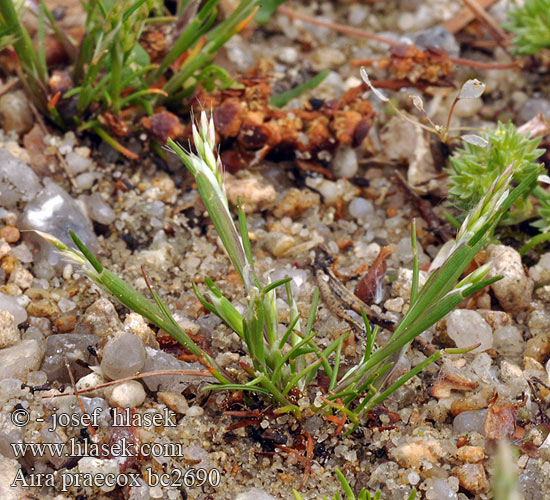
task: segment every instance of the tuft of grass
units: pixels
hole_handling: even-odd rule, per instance
[[[463,147],[457,149],[450,159],[451,165],[446,171],[449,175],[449,200],[464,214],[483,197],[489,187],[494,181],[510,164],[514,165],[513,181],[518,183],[534,173],[542,173],[542,165],[536,162],[545,150],[536,148],[540,142],[540,138],[531,139],[517,131],[516,127],[510,122],[506,124],[499,122],[497,128],[488,133],[486,147],[465,143]],[[550,230],[550,196],[545,189],[536,184],[515,203],[510,212],[503,218],[503,223],[512,224],[537,216],[538,220],[532,224],[543,232]],[[538,206],[535,210],[531,202],[530,193],[538,200]]]
[[[528,176],[515,188],[510,187],[514,169],[509,167],[497,177],[474,209],[468,214],[459,231],[454,245],[439,267],[434,270],[424,286],[419,291],[419,268],[414,221],[412,226],[413,280],[409,308],[386,345],[376,348],[375,344],[378,328],[371,330],[367,315],[363,314],[367,339],[365,352],[359,363],[341,374],[340,364],[345,336],[341,336],[323,350],[316,345],[313,328],[319,293],[314,294],[308,318],[301,318],[287,277],[274,283],[262,283],[257,275],[244,211],[240,205],[236,224],[230,211],[224,186],[222,165],[216,153],[214,123],[203,111],[198,124],[193,124],[193,137],[196,154],[185,150],[169,139],[169,144],[194,177],[200,195],[232,263],[241,278],[247,303],[246,311],[241,314],[211,279],[207,278],[205,292],[194,285],[195,294],[204,306],[218,317],[241,338],[251,359],[251,365],[241,364],[248,379],[247,383],[235,383],[178,325],[151,286],[154,302],[149,301],[129,285],[102,266],[80,241],[72,234],[78,249],[72,249],[49,235],[43,235],[65,255],[82,266],[87,275],[128,307],[144,316],[184,345],[210,370],[218,383],[206,388],[214,390],[237,390],[252,391],[266,396],[279,412],[301,413],[296,392],[303,395],[322,367],[329,380],[329,392],[315,403],[314,410],[326,412],[340,412],[352,423],[349,433],[359,425],[361,415],[380,403],[424,368],[445,354],[464,353],[471,349],[447,349],[439,351],[390,384],[388,380],[396,363],[415,337],[433,325],[466,298],[500,278],[484,279],[490,267],[486,264],[460,280],[463,273],[511,205],[536,183],[537,171]],[[279,290],[283,290],[290,312],[289,322],[281,329],[278,321],[277,296]]]
[[[515,34],[512,44],[515,52],[520,55],[533,55],[544,49],[550,49],[550,0],[525,0],[522,6],[517,6],[509,12],[510,21],[505,27]]]
[[[83,4],[86,13],[85,32],[82,41],[78,43],[62,31],[42,0],[32,12],[38,17],[39,25],[36,50],[14,4],[14,0],[0,0],[0,46],[12,44],[17,55],[19,75],[27,93],[39,110],[62,128],[90,129],[128,157],[133,157],[113,137],[106,114],[111,114],[118,119],[153,114],[155,107],[165,105],[179,108],[200,84],[211,90],[217,86],[224,88],[236,84],[226,71],[212,63],[217,52],[233,35],[241,31],[253,18],[259,8],[260,0],[241,0],[233,12],[221,22],[217,22],[219,0],[208,0],[199,8],[199,0],[179,1],[180,9],[176,17],[165,15],[163,4],[158,0],[91,0]],[[69,73],[72,80],[72,89],[51,96],[49,88],[49,69],[46,63],[46,33],[51,29],[62,43],[70,59]],[[148,54],[140,43],[140,38],[147,24],[175,23],[175,42],[160,62],[152,63]],[[64,108],[71,109],[71,113],[64,112]]]

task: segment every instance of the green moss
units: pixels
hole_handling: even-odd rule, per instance
[[[533,55],[545,48],[550,48],[550,0],[526,0],[523,6],[515,8],[509,13],[510,21],[506,27],[516,35],[512,42],[516,53],[522,55]]]
[[[537,149],[540,139],[531,139],[519,133],[514,125],[510,122],[506,124],[499,122],[497,128],[489,133],[487,138],[488,144],[485,148],[467,143],[461,148],[457,149],[451,159],[451,168],[446,170],[449,175],[449,200],[461,210],[466,211],[472,208],[485,194],[494,181],[510,164],[514,163],[514,172],[513,181],[519,182],[535,171],[539,170],[540,166],[536,161],[545,150]],[[517,201],[503,222],[508,224],[520,222],[533,216],[533,208],[527,195]]]

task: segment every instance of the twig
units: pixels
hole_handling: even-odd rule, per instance
[[[68,372],[71,384],[75,393],[76,398],[80,408],[82,415],[86,414],[86,411],[82,402],[81,398],[79,397],[74,378],[71,368],[66,357],[64,357],[64,363]],[[92,425],[88,423],[88,431],[90,436],[94,436],[96,432]]]
[[[0,87],[0,96],[1,96],[10,90],[19,83],[19,79],[15,79],[11,81]]]
[[[400,45],[400,42],[372,33],[356,28],[352,28],[348,26],[317,19],[307,15],[299,13],[292,9],[283,5],[278,7],[278,12],[293,18],[301,20],[311,24],[316,24],[330,29],[342,33],[376,41],[392,46]]]
[[[507,49],[508,36],[490,15],[474,0],[462,0],[465,4],[474,14],[478,20],[487,30],[489,34],[495,41],[507,54],[513,61],[513,58]]]
[[[73,392],[67,392],[59,394],[47,395],[43,395],[42,398],[53,398],[80,394],[94,391],[100,389],[123,382],[149,377],[153,376],[168,375],[196,376],[199,377],[212,377],[211,373],[207,370],[177,370],[160,370],[138,374],[128,377],[90,387],[85,389],[73,390]]]
[[[449,20],[443,23],[443,27],[453,35],[459,32],[471,22],[473,21],[475,17],[470,9],[465,7],[458,12]],[[496,0],[477,0],[479,6],[486,9],[496,2]]]

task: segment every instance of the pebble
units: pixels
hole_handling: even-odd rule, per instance
[[[248,490],[239,494],[235,498],[235,500],[278,500],[263,490],[258,488],[252,488]]]
[[[333,172],[337,177],[352,178],[357,174],[358,168],[358,163],[356,150],[348,146],[338,148],[331,163]]]
[[[540,307],[534,307],[529,315],[528,320],[528,325],[529,331],[532,336],[545,335],[550,337],[550,312],[546,308]]]
[[[455,475],[458,477],[460,486],[475,495],[477,495],[486,492],[489,488],[489,483],[483,465],[475,463],[477,464],[465,464],[457,466],[454,470]]]
[[[0,351],[0,380],[7,378],[16,378],[23,380],[29,372],[39,370],[44,353],[37,341],[33,339],[28,340],[24,340],[14,346],[5,348]]]
[[[521,107],[518,112],[517,119],[519,123],[524,123],[530,120],[540,113],[544,115],[546,119],[550,119],[550,99],[538,97],[534,97],[527,100]]]
[[[368,15],[368,9],[363,5],[354,3],[349,6],[348,15],[348,23],[353,26],[359,26],[367,19]]]
[[[265,238],[263,240],[263,245],[270,253],[276,257],[280,257],[285,254],[288,250],[295,246],[295,238],[291,236],[277,231],[273,231],[266,234]]]
[[[102,297],[93,303],[85,312],[79,326],[90,333],[103,338],[108,338],[113,336],[118,332],[122,330],[123,326],[112,303],[107,299]]]
[[[488,274],[488,278],[501,275],[502,279],[490,285],[500,305],[503,309],[510,312],[517,311],[528,307],[531,300],[533,289],[533,281],[527,277],[524,270],[519,252],[513,248],[503,245],[489,245],[487,252],[487,261],[491,263],[491,268]]]
[[[414,35],[413,40],[416,45],[422,48],[437,47],[442,48],[448,52],[452,57],[458,57],[460,53],[460,47],[454,36],[441,25],[436,25],[434,27],[424,30],[418,32]]]
[[[96,348],[100,340],[98,336],[82,333],[52,334],[47,338],[46,345],[46,350],[43,364],[41,370],[47,373],[49,381],[56,380],[66,382],[70,381],[65,363],[66,359],[76,379],[80,378],[89,372],[85,365],[92,364],[96,364],[97,360],[89,350],[88,347]]]
[[[7,93],[0,97],[0,123],[5,132],[14,131],[16,134],[21,135],[27,132],[32,128],[34,121],[32,110],[29,104],[28,98],[23,91],[18,90],[16,91]]]
[[[111,379],[114,380],[131,376],[137,372],[141,371],[145,363],[146,354],[144,345],[140,337],[129,333],[122,333],[108,341],[103,350],[101,362],[100,366],[104,374]]]
[[[455,343],[458,348],[463,348],[470,347],[476,344],[482,344],[472,352],[481,352],[491,348],[493,344],[493,335],[491,327],[485,321],[480,314],[475,311],[466,309],[458,309],[451,312],[447,317],[447,334]]]
[[[0,349],[12,346],[18,343],[21,339],[21,335],[17,326],[13,315],[9,311],[0,311]]]
[[[325,46],[314,51],[311,56],[312,69],[315,71],[322,71],[326,69],[336,69],[343,65],[346,61],[346,55],[340,50],[336,48],[328,46]]]
[[[485,423],[488,410],[484,409],[480,410],[463,411],[453,419],[453,432],[456,434],[464,434],[472,432],[476,432],[483,435],[485,434]]]
[[[76,382],[76,386],[77,390],[83,390],[98,386],[105,383],[106,381],[103,376],[99,373],[94,371],[82,377]],[[83,393],[88,397],[103,397],[104,389],[96,389],[96,390]]]
[[[12,485],[14,480],[21,468],[21,466],[15,458],[10,458],[0,455],[0,497],[4,500],[20,500],[26,497],[29,498],[29,489],[18,484]]]
[[[196,367],[192,364],[186,363],[177,359],[173,356],[163,351],[146,347],[146,358],[143,372],[147,372],[159,370],[172,370],[193,369]],[[168,391],[177,392],[183,391],[191,382],[197,380],[193,377],[178,375],[158,375],[147,377],[143,380],[148,389],[152,391],[160,391],[164,392]]]
[[[493,348],[502,356],[511,358],[519,356],[522,354],[524,347],[524,341],[520,330],[514,326],[503,326],[495,330],[493,334]]]
[[[471,463],[475,463],[480,462],[485,459],[485,454],[482,448],[478,446],[474,446],[466,445],[458,448],[457,453],[457,458],[462,462]]]
[[[290,46],[282,47],[277,51],[276,56],[279,61],[285,64],[295,64],[298,60],[300,56],[298,50]]]
[[[458,498],[457,494],[445,480],[440,478],[435,478],[426,491],[426,500],[457,500]]]
[[[55,327],[59,333],[68,333],[74,330],[76,323],[76,315],[64,315],[54,319],[53,323]]]
[[[550,252],[542,255],[539,260],[537,264],[529,268],[529,276],[537,283],[550,281]]]
[[[204,413],[204,409],[200,406],[195,405],[190,407],[189,408],[184,414],[188,417],[193,417],[202,416]]]
[[[125,318],[123,326],[124,331],[137,335],[142,341],[144,345],[157,349],[159,348],[159,344],[155,337],[155,333],[153,331],[148,325],[144,318],[139,313],[131,312]],[[198,329],[191,332],[184,327],[184,330],[188,333],[194,334],[198,333]],[[182,326],[179,322],[180,326]]]
[[[237,206],[239,196],[243,203],[243,208],[246,213],[252,213],[267,210],[273,207],[276,197],[276,193],[274,187],[263,180],[256,177],[252,177],[241,178],[225,173],[225,185],[228,199],[231,204]]]
[[[16,266],[14,270],[11,272],[9,281],[24,290],[30,288],[34,280],[34,277],[28,270],[21,266]]]
[[[429,437],[406,439],[407,441],[397,446],[390,451],[391,456],[396,459],[399,464],[403,467],[418,468],[425,462],[435,463],[443,456],[444,451],[439,440]]]
[[[78,471],[85,476],[89,474],[92,478],[91,481],[94,481],[94,476],[98,476],[92,484],[103,484],[98,488],[104,492],[109,492],[115,489],[116,485],[116,480],[111,483],[104,480],[100,481],[101,478],[105,478],[107,474],[109,474],[116,478],[119,474],[120,470],[119,464],[119,460],[115,458],[109,459],[101,459],[89,456],[87,456],[80,459],[78,463]]]
[[[84,172],[88,170],[93,165],[92,161],[88,158],[80,155],[75,152],[71,151],[65,157],[67,168],[71,174],[75,176]]]
[[[18,241],[20,237],[20,233],[18,229],[16,227],[9,225],[5,225],[7,226],[3,226],[0,230],[0,238],[3,238],[6,242],[10,243],[14,243]]]
[[[126,408],[133,408],[141,406],[145,400],[146,394],[142,384],[136,380],[130,380],[116,385],[112,388],[106,388],[105,392],[108,400],[111,406],[120,406]]]
[[[543,334],[539,334],[529,339],[526,343],[524,355],[524,361],[526,357],[527,358],[531,358],[540,363],[544,362],[548,357],[550,353],[550,336]]]
[[[189,408],[186,398],[181,394],[169,391],[163,392],[162,391],[157,393],[157,398],[159,402],[166,405],[170,409],[175,412],[179,414],[185,414]]]
[[[33,170],[23,162],[4,149],[0,149],[0,198],[2,201],[2,206],[8,209],[14,209],[19,201],[27,202],[35,198],[41,188],[39,180]]]
[[[277,218],[281,219],[287,216],[293,219],[295,219],[302,215],[305,211],[314,206],[318,206],[320,202],[320,198],[319,194],[307,189],[300,190],[296,188],[292,188],[286,192],[282,199],[278,201],[272,213]]]
[[[26,321],[28,316],[26,310],[20,306],[16,298],[12,296],[0,293],[0,311],[6,311],[10,312],[13,316],[17,325],[18,325]]]
[[[21,226],[25,229],[39,230],[53,235],[69,246],[75,247],[69,234],[69,230],[73,230],[85,245],[93,252],[97,252],[97,240],[91,224],[88,218],[83,212],[78,203],[62,188],[48,179],[45,180],[46,185],[34,200],[27,204],[22,217]],[[40,254],[38,260],[47,260],[50,265],[57,266],[65,264],[64,259],[54,247],[38,236],[33,236],[33,240],[40,245]]]
[[[115,214],[112,208],[110,207],[99,193],[93,193],[91,196],[82,196],[89,215],[91,219],[104,225],[109,225],[115,220]]]
[[[27,312],[30,316],[51,318],[57,316],[59,313],[59,309],[50,292],[41,288],[34,288],[34,287],[26,290],[25,294],[31,301],[27,307]]]
[[[256,59],[251,50],[249,42],[243,40],[240,35],[234,35],[223,46],[227,53],[227,57],[235,66],[237,71],[242,72],[246,72],[252,69],[256,64]]]

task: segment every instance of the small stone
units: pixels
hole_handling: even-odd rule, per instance
[[[96,372],[91,372],[78,380],[76,383],[76,388],[80,391],[89,389],[103,384],[106,382],[102,375]],[[83,393],[86,396],[91,398],[96,397],[103,397],[104,389],[95,389],[95,390]]]
[[[550,337],[550,311],[545,308],[541,307],[536,307],[535,303],[533,309],[529,315],[528,320],[528,327],[529,331],[532,336],[545,335]]]
[[[282,47],[277,51],[276,56],[279,61],[285,64],[295,64],[298,60],[300,56],[298,51],[296,48],[289,46],[285,47]]]
[[[90,221],[76,201],[62,188],[51,180],[45,179],[45,186],[40,192],[25,208],[21,222],[21,228],[41,231],[52,234],[70,247],[75,247],[68,230],[73,230],[83,243],[94,253],[97,249],[97,240]],[[37,260],[46,259],[50,265],[62,268],[65,263],[64,259],[54,247],[37,235],[29,233],[29,237],[39,245],[40,251]]]
[[[485,454],[482,448],[478,446],[472,446],[466,445],[458,448],[457,453],[457,458],[462,462],[471,463],[475,463],[480,462],[485,459]]]
[[[17,327],[14,317],[10,312],[6,311],[0,311],[0,349],[12,346],[18,343],[21,339],[21,335]]]
[[[21,135],[27,132],[32,128],[34,121],[32,110],[29,105],[29,101],[24,92],[18,90],[16,91],[7,93],[0,97],[0,123],[5,132],[14,131],[16,134]]]
[[[457,494],[445,480],[440,478],[435,478],[429,487],[426,492],[426,500],[457,500],[458,498]]]
[[[104,492],[109,492],[115,489],[116,485],[116,480],[111,482],[104,481],[107,474],[111,477],[118,477],[120,473],[119,460],[115,458],[109,459],[101,459],[89,456],[87,456],[80,459],[78,463],[78,471],[84,475],[90,475],[91,477],[92,484],[103,484],[98,488]],[[99,476],[96,479],[95,476]]]
[[[314,206],[320,205],[320,195],[308,189],[300,190],[296,188],[291,188],[276,205],[273,210],[273,214],[276,218],[281,219],[287,216],[293,219],[295,219],[302,215],[305,211]]]
[[[85,312],[79,326],[88,332],[103,338],[111,337],[124,328],[112,303],[107,298],[100,298],[91,305]]]
[[[253,177],[248,177],[242,178],[225,173],[225,185],[228,199],[231,204],[236,207],[239,196],[242,200],[243,208],[246,213],[252,213],[267,210],[273,207],[276,197],[276,193],[274,188],[271,184],[267,184],[266,181]]]
[[[74,152],[69,152],[65,158],[68,170],[75,176],[84,172],[88,170],[93,165],[92,161],[88,158],[82,156]]]
[[[419,468],[423,462],[427,461],[431,463],[435,463],[443,456],[444,452],[440,442],[432,437],[407,439],[406,442],[393,448],[390,453],[392,457],[396,459],[399,464],[403,467]]]
[[[189,408],[186,398],[181,394],[169,391],[163,392],[162,391],[157,393],[157,397],[159,402],[166,405],[170,409],[175,412],[181,414],[185,414]]]
[[[29,488],[23,486],[18,483],[13,484],[16,477],[21,472],[21,466],[15,458],[8,458],[0,454],[0,497],[4,500],[18,500],[25,499],[25,497],[29,498]],[[18,440],[12,441],[17,442]]]
[[[224,352],[225,353],[220,353],[216,358],[216,362],[219,366],[223,368],[235,363],[238,363],[240,356],[238,353]]]
[[[514,326],[505,326],[495,330],[493,336],[493,347],[501,356],[508,357],[516,357],[521,355],[525,346],[522,334],[518,328]]]
[[[0,198],[2,201],[2,206],[8,209],[14,209],[19,201],[27,202],[33,199],[37,194],[41,187],[39,179],[33,170],[22,161],[18,159],[5,149],[0,149]]]
[[[460,52],[460,47],[453,35],[441,25],[437,25],[433,27],[416,33],[413,40],[416,45],[422,48],[438,47],[445,50],[454,57],[458,57]]]
[[[141,315],[131,311],[125,318],[123,327],[124,331],[137,335],[141,339],[145,346],[151,347],[155,349],[159,349],[159,344],[155,337],[155,334]],[[190,333],[187,329],[183,329],[188,333]],[[199,333],[198,332],[190,332],[192,333]]]
[[[464,411],[455,417],[453,421],[453,432],[456,434],[464,434],[472,432],[477,432],[483,435],[485,434],[485,423],[488,411],[486,408],[481,410]]]
[[[191,406],[186,412],[185,415],[188,417],[194,417],[201,416],[204,414],[204,410],[201,406],[193,405],[195,406]]]
[[[392,295],[396,297],[401,297],[408,301],[410,296],[412,287],[412,279],[413,273],[411,269],[403,268],[399,268],[397,279],[392,283]],[[420,290],[427,280],[427,273],[424,271],[420,271],[419,276],[419,288]]]
[[[39,370],[44,353],[39,344],[36,340],[31,339],[22,341],[16,345],[0,350],[0,380],[7,378],[16,378],[23,380],[29,372]]]
[[[128,377],[133,375],[137,372],[141,371],[145,363],[146,353],[142,340],[136,335],[129,333],[123,333],[108,341],[103,350],[101,363],[100,365],[103,372],[106,376],[113,380]]]
[[[491,348],[493,344],[493,336],[491,328],[476,311],[465,309],[458,309],[447,315],[447,331],[448,335],[455,343],[458,348],[463,348],[470,347],[477,344],[481,344],[472,352],[481,352]]]
[[[55,381],[68,382],[70,379],[64,362],[67,361],[75,378],[78,379],[87,374],[90,370],[85,366],[97,364],[97,360],[93,353],[99,342],[99,337],[92,335],[80,333],[81,334],[71,333],[63,334],[59,333],[48,337],[46,343],[46,351],[43,365],[41,369],[47,373],[49,381]]]
[[[477,495],[485,492],[489,489],[489,485],[483,465],[477,463],[475,464],[466,464],[458,466],[454,470],[455,475],[458,477],[460,486],[475,495]]]
[[[519,252],[513,248],[502,245],[490,245],[487,251],[487,260],[492,264],[487,278],[502,275],[502,279],[490,285],[502,308],[506,311],[517,311],[521,309],[527,308],[531,300],[533,289],[533,281],[527,277],[523,268]]]
[[[384,302],[384,307],[389,311],[399,313],[401,312],[404,304],[404,300],[402,297],[398,297],[393,299],[389,299]]]
[[[59,317],[55,319],[53,323],[59,333],[67,333],[73,331],[76,325],[76,315],[65,315]]]
[[[59,309],[56,303],[53,299],[48,291],[40,288],[33,288],[29,288],[25,293],[31,300],[31,301],[27,307],[27,312],[30,316],[51,318],[57,316],[59,313]]]
[[[540,363],[542,363],[547,359],[550,352],[550,337],[544,334],[540,334],[533,337],[527,341],[524,354],[524,358],[531,358],[535,360]]]
[[[332,161],[332,169],[336,176],[339,177],[351,178],[355,176],[358,170],[358,163],[356,150],[348,146],[343,146],[337,150]]]
[[[338,68],[346,62],[346,56],[342,51],[329,45],[327,45],[314,51],[311,56],[312,67],[314,71],[322,71],[326,69],[334,69]]]
[[[92,195],[83,197],[88,213],[91,219],[103,225],[109,225],[115,220],[115,214],[112,208],[110,207],[99,193],[93,193]]]
[[[18,229],[14,226],[6,225],[7,226],[3,226],[0,230],[0,238],[3,238],[6,242],[10,243],[14,243],[18,241],[20,237],[20,233]]]
[[[17,325],[18,325],[26,321],[28,316],[26,310],[20,306],[16,298],[12,296],[0,293],[0,311],[6,311],[10,312],[13,316]]]
[[[237,495],[236,500],[278,500],[263,490],[258,488],[252,488],[248,490]]]
[[[24,290],[30,287],[34,281],[34,277],[28,270],[21,266],[16,266],[14,270],[11,272],[9,281]]]
[[[148,372],[162,370],[170,370],[195,369],[194,365],[180,361],[170,354],[163,351],[146,347],[146,351],[147,355],[143,372]],[[152,391],[171,391],[176,392],[183,391],[191,382],[196,381],[196,378],[182,375],[158,375],[147,377],[143,380],[148,389]]]
[[[105,392],[109,403],[113,406],[120,406],[126,408],[133,408],[138,407],[145,401],[146,393],[141,383],[135,380],[131,380],[129,381],[123,382],[112,387],[107,388]]]
[[[372,201],[361,197],[358,197],[353,199],[349,205],[349,212],[351,216],[361,221],[367,221],[370,216],[371,218],[374,214],[374,205]]]
[[[273,231],[266,234],[266,235],[263,241],[264,246],[270,253],[276,257],[280,257],[284,255],[290,249],[295,246],[295,238],[286,234],[277,231]]]

